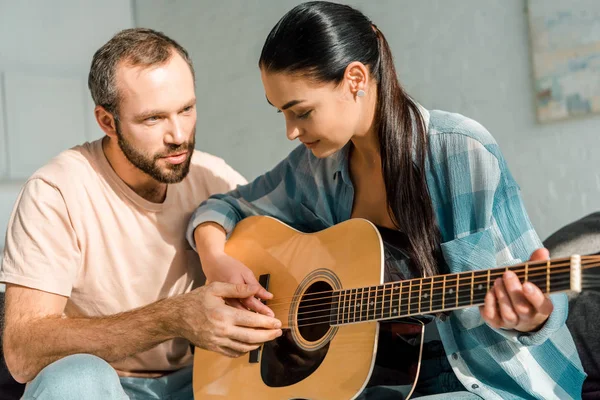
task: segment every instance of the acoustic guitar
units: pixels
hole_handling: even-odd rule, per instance
[[[260,216],[243,219],[236,227],[226,245],[226,252],[250,268],[263,286],[275,296],[267,304],[283,324],[282,336],[239,358],[231,358],[196,347],[194,356],[193,387],[195,399],[325,399],[355,399],[366,387],[380,383],[373,372],[377,360],[387,355],[376,352],[382,337],[400,343],[403,348],[394,356],[397,382],[414,388],[418,377],[424,322],[420,317],[483,304],[485,295],[495,280],[508,270],[515,272],[522,282],[534,282],[545,294],[569,291],[579,292],[588,285],[595,285],[598,279],[591,270],[600,265],[600,256],[575,256],[539,262],[529,262],[506,267],[411,279],[384,283],[384,244],[378,229],[366,219],[352,219],[316,233],[302,233],[273,218]],[[407,322],[386,325],[386,321]]]

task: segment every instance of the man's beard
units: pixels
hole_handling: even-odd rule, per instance
[[[195,126],[192,134],[191,141],[178,145],[168,145],[164,151],[151,155],[141,152],[132,145],[123,135],[120,128],[120,125],[117,121],[116,130],[119,147],[131,164],[157,181],[162,183],[171,184],[181,182],[189,173],[192,155],[195,144]],[[159,159],[182,152],[187,150],[188,154],[187,160],[180,164],[171,164],[165,161],[166,167],[159,166]]]

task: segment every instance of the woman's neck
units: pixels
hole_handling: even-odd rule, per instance
[[[376,85],[372,85],[369,89],[367,95],[364,99],[365,103],[362,112],[362,117],[356,134],[352,137],[353,146],[353,150],[351,154],[351,160],[354,164],[363,168],[371,169],[374,167],[381,167],[380,145],[377,130],[376,118],[377,96],[377,89]]]

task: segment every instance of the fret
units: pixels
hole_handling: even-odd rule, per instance
[[[474,271],[472,271],[471,274],[471,279],[470,296],[470,303],[472,306],[473,302],[474,284]]]
[[[487,273],[487,290],[489,293],[490,287],[490,278],[491,272],[488,268]]]
[[[410,309],[409,311],[410,303],[410,299],[409,297],[405,297],[405,294],[408,295],[408,290],[405,290],[408,283],[408,285],[410,285],[410,281],[403,281],[401,282],[400,283],[400,301],[399,303],[400,315],[403,316],[410,314]]]
[[[421,280],[419,279],[412,279],[411,282],[412,290],[411,297],[410,302],[411,300],[411,314],[418,314],[419,312],[420,292],[419,287],[418,287]]]
[[[488,271],[473,271],[474,278],[473,291],[473,296],[471,304],[479,304],[483,303],[486,295],[488,291],[489,283],[489,278]]]
[[[524,284],[526,281],[527,283],[529,279],[528,274],[529,265],[527,261],[525,264],[525,269]]]
[[[433,276],[429,279],[431,279],[430,286],[429,303],[430,301],[429,310],[430,312],[433,311],[433,300],[434,282],[434,278]]]
[[[382,319],[386,317],[386,306],[387,288],[387,284],[385,284],[381,286],[382,291],[381,298],[381,309],[380,313],[379,318]]]
[[[456,307],[460,306],[459,305],[460,283],[460,279],[461,275],[460,274],[456,274]]]
[[[351,309],[352,294],[352,290],[350,289],[351,290],[347,290],[348,295],[347,296],[347,300],[345,310],[346,322],[349,323],[351,322],[350,317],[351,317],[350,313]]]
[[[386,297],[387,287],[385,284],[379,287],[381,287],[381,296],[380,301],[381,307],[378,318],[382,319],[386,317],[385,313],[386,309],[385,310],[386,301],[385,303]]]
[[[401,282],[395,282],[393,286],[393,294],[390,305],[391,305],[393,316],[398,317],[400,314],[400,306],[401,298],[400,296]],[[397,300],[397,306],[396,303],[396,298]]]
[[[364,294],[365,288],[361,288],[360,291],[360,304],[359,321],[364,321],[365,319],[364,311],[363,307],[364,303]]]
[[[346,305],[347,291],[345,290],[343,291],[343,295],[341,311],[342,316],[341,321],[342,324],[346,323],[345,316],[345,309]]]
[[[350,316],[349,309],[351,301],[352,292],[351,289],[347,289],[346,292],[346,300],[344,306],[344,319],[345,323],[349,323],[350,321]]]
[[[359,299],[360,288],[356,288],[355,290],[354,303],[353,312],[353,316],[354,322],[360,322],[360,315],[361,317],[360,311],[360,307],[361,303]]]
[[[548,283],[547,277],[547,273],[545,272],[544,271],[544,264],[540,265],[538,264],[534,271],[533,270],[531,275],[533,275],[530,280],[530,282],[534,283],[535,285],[539,287],[542,292],[543,293],[547,293]]]
[[[383,291],[381,286],[378,286],[376,290],[376,300],[375,300],[377,308],[375,309],[379,311],[377,311],[376,316],[380,318],[383,318],[383,296],[382,291]]]
[[[389,290],[386,303],[387,309],[387,314],[388,318],[390,318],[394,316],[394,311],[393,313],[394,305],[394,283],[390,283],[388,284],[389,288],[385,290],[387,291],[386,292]]]
[[[412,314],[412,304],[413,306],[412,299],[412,279],[408,281],[409,286],[408,297],[407,305],[408,311],[408,315]]]
[[[457,291],[457,303],[456,307],[462,307],[471,305],[472,293],[473,286],[472,285],[472,273],[466,272],[457,275],[458,288]]]
[[[330,319],[330,324],[333,325],[338,325],[340,322],[340,314],[339,316],[340,310],[340,293],[338,290],[337,292],[333,292],[333,296],[331,297],[335,300],[332,301]]]
[[[356,322],[356,315],[357,297],[358,290],[359,289],[355,288],[351,290],[351,299],[349,307],[349,319],[350,323],[355,322]]]
[[[446,307],[445,306],[445,296],[446,288],[445,290],[446,284],[446,275],[443,275],[443,280],[442,295],[442,299],[441,308],[443,311]]]
[[[422,288],[423,280],[421,279],[419,279],[419,287],[418,304],[418,312],[420,315],[421,311],[421,306],[422,292]]]
[[[571,287],[571,267],[570,263],[562,267],[555,267],[553,271],[551,271],[551,285],[552,291],[556,291],[569,290]]]
[[[547,260],[546,271],[546,293],[550,293],[550,259]]]
[[[351,304],[350,309],[352,313],[352,322],[356,322],[356,309],[358,305],[357,300],[357,295],[358,289],[352,289],[352,300]]]
[[[449,308],[454,308],[456,305],[457,301],[452,301],[451,297],[455,294],[458,276],[457,274],[449,274],[451,275],[446,275],[447,278],[445,282],[446,289],[445,292],[445,296],[448,297],[449,303],[447,306]]]
[[[369,287],[368,302],[367,315],[367,319],[369,320],[373,320],[375,316],[375,303],[374,299],[375,292],[373,291],[374,287]]]
[[[444,308],[443,304],[444,292],[444,283],[445,276],[438,276],[432,278],[433,282],[432,295],[431,303],[432,301],[432,309],[438,311]]]
[[[345,324],[346,322],[346,302],[348,298],[348,292],[349,291],[345,290],[341,292],[343,296],[342,299],[342,305],[341,309],[342,315],[342,324]]]

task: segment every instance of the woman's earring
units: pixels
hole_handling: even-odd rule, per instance
[[[358,98],[359,97],[364,97],[366,95],[365,91],[361,89],[362,90],[358,90],[356,94]]]

